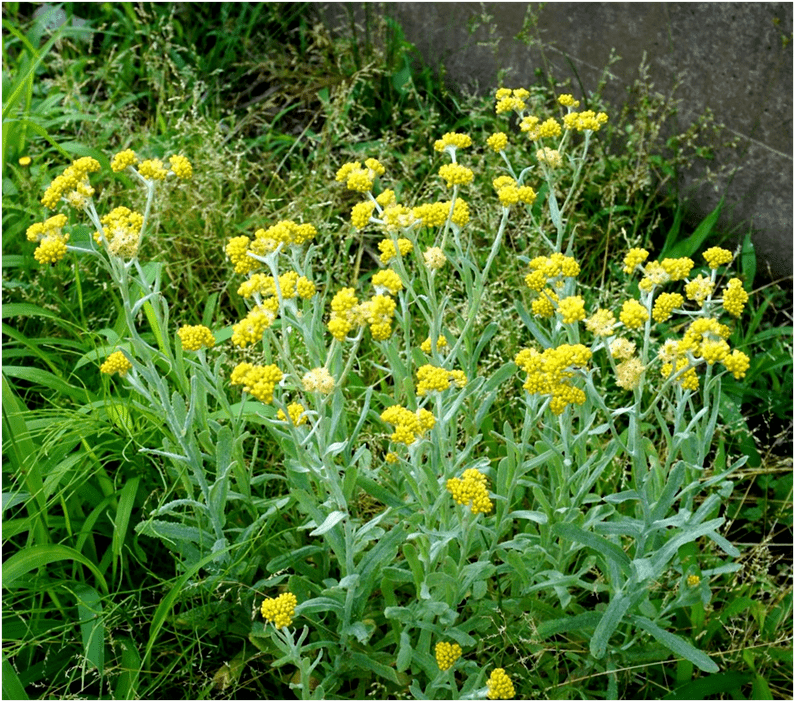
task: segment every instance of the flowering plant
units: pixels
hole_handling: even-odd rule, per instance
[[[70,243],[66,215],[57,215],[27,230],[40,263],[56,263],[69,251],[96,258],[121,294],[119,330],[96,355],[102,374],[118,374],[136,409],[164,422],[162,446],[141,448],[162,468],[165,495],[136,528],[139,534],[159,538],[174,552],[190,585],[213,593],[230,581],[244,587],[252,614],[245,638],[280,667],[296,667],[290,683],[304,699],[330,696],[364,671],[419,698],[509,699],[520,671],[505,653],[489,656],[483,643],[507,616],[537,641],[559,634],[585,636],[593,659],[613,662],[650,637],[666,650],[707,672],[719,669],[710,657],[670,627],[680,608],[710,601],[709,579],[738,568],[709,554],[715,566],[701,567],[705,539],[729,557],[739,553],[719,532],[721,501],[732,491],[728,474],[745,463],[743,457],[721,472],[709,470],[724,374],[743,379],[750,359],[729,345],[730,328],[748,299],[740,279],[719,280],[733,254],[716,246],[704,252],[705,268],[687,257],[651,261],[648,250],[631,247],[622,261],[627,284],[619,304],[594,305],[593,294],[576,286],[580,269],[568,218],[586,170],[590,145],[608,117],[582,110],[572,95],[560,95],[561,119],[529,114],[526,89],[497,91],[496,114],[515,113],[522,137],[533,144],[534,162],[515,169],[506,132],[495,132],[485,143],[505,171],[492,180],[500,219],[484,255],[475,244],[476,220],[464,194],[477,175],[461,160],[474,143],[467,134],[445,133],[433,146],[446,162],[438,168],[439,200],[400,204],[397,190],[379,186],[388,171],[375,157],[341,166],[335,180],[362,197],[350,212],[352,230],[379,232],[377,270],[343,281],[325,279],[317,271],[323,248],[314,225],[285,219],[228,240],[225,249],[247,315],[226,328],[187,324],[172,330],[171,311],[160,294],[161,266],[142,266],[139,256],[157,181],[191,178],[191,164],[182,156],[140,162],[131,150],[113,156],[111,169],[132,173],[147,193],[143,215],[120,206],[101,218],[95,210],[89,175],[101,167],[94,159],[79,159],[54,181],[41,202],[52,209],[62,200],[87,216],[97,231],[84,247]],[[505,301],[523,324],[526,341],[489,374],[481,369],[499,325],[482,321],[483,305],[506,234],[518,212],[527,217],[545,253],[524,259],[526,290]],[[517,397],[516,377],[522,381],[521,410],[495,428],[492,419]],[[279,534],[282,552],[264,557],[266,534]],[[260,440],[275,454],[267,471],[255,456]],[[618,470],[620,490],[605,488]],[[143,312],[150,331],[139,328]]]

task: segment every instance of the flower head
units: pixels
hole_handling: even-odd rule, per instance
[[[318,392],[322,394],[330,394],[334,389],[335,381],[329,372],[325,367],[319,367],[311,370],[304,374],[302,381],[303,388],[307,392]]]
[[[197,351],[203,347],[212,348],[215,343],[215,339],[210,329],[203,325],[196,325],[194,326],[186,325],[177,330],[184,350],[193,351]]]
[[[105,362],[100,367],[100,373],[111,375],[117,373],[121,376],[125,376],[128,371],[132,369],[132,365],[122,351],[116,351],[108,356]]]
[[[266,621],[274,623],[276,628],[286,627],[290,626],[295,615],[295,609],[297,605],[297,597],[288,591],[276,597],[267,599],[261,604],[261,614]]]
[[[449,132],[450,133],[445,133],[441,139],[435,141],[434,145],[434,149],[439,152],[442,152],[446,150],[452,150],[453,152],[458,148],[465,148],[471,146],[472,142],[471,138],[468,135],[464,134]]]
[[[748,293],[743,289],[741,281],[737,278],[731,278],[728,282],[723,294],[723,306],[726,311],[734,317],[739,317],[745,305],[749,298]]]
[[[476,469],[472,468],[464,471],[461,478],[454,477],[447,481],[446,487],[458,504],[469,505],[472,514],[488,513],[493,509],[493,505],[488,496],[486,476]]]
[[[733,259],[733,255],[731,251],[718,247],[711,247],[702,254],[708,265],[712,269],[716,269],[722,265],[730,264]]]
[[[435,655],[438,666],[441,671],[445,671],[451,668],[459,657],[462,655],[462,650],[459,644],[446,642],[438,642],[435,648]]]
[[[472,170],[456,163],[442,165],[439,170],[439,174],[445,181],[447,186],[451,187],[455,185],[465,185],[473,182],[474,174]]]
[[[491,700],[506,699],[512,699],[515,694],[514,686],[508,676],[502,668],[496,668],[491,674],[487,682],[488,690],[487,698]]]
[[[141,239],[141,229],[143,225],[143,216],[139,213],[124,207],[117,207],[99,220],[103,226],[103,233],[95,232],[93,236],[96,243],[104,243],[110,253],[121,258],[133,258],[137,255]]]
[[[243,391],[250,394],[265,404],[272,402],[275,386],[283,379],[283,373],[276,365],[258,366],[247,363],[242,363],[237,365],[230,376],[231,385],[243,385]]]
[[[288,416],[289,414],[289,421],[296,427],[300,426],[307,422],[307,417],[304,413],[306,409],[299,403],[294,402],[289,404],[288,407],[288,415],[286,415],[283,410],[279,409],[277,412],[277,419],[281,421],[288,421]]]
[[[508,143],[507,135],[503,132],[498,132],[490,136],[487,140],[487,145],[496,152],[504,151]]]

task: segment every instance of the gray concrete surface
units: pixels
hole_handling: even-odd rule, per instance
[[[710,169],[727,166],[732,174],[722,179],[718,193],[710,186],[694,187],[703,180],[703,169],[681,174],[680,191],[686,195],[687,223],[692,230],[716,205],[724,191],[727,205],[720,224],[726,231],[739,224],[750,225],[759,258],[773,279],[793,275],[793,145],[792,141],[793,91],[792,3],[452,3],[420,2],[369,4],[368,12],[384,12],[402,24],[407,40],[416,45],[428,65],[438,69],[442,65],[451,84],[490,95],[497,86],[499,69],[511,69],[506,84],[514,88],[534,80],[534,70],[543,64],[542,51],[553,77],[559,81],[571,78],[588,92],[593,91],[614,47],[622,60],[611,67],[605,95],[613,105],[620,106],[636,76],[645,51],[651,80],[659,92],[668,93],[680,73],[687,74],[675,96],[683,99],[675,128],[682,132],[707,106],[741,142],[735,153],[718,153]],[[517,39],[530,5],[536,15],[539,44],[529,46]],[[345,6],[330,4],[324,7],[325,17],[332,26],[345,26]],[[485,12],[492,18],[471,33],[467,27]],[[360,18],[364,17],[361,3],[348,3]]]

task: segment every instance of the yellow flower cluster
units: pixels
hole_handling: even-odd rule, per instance
[[[439,270],[446,264],[447,259],[441,248],[437,247],[430,247],[424,252],[423,257],[426,267],[432,270]]]
[[[141,176],[148,180],[165,180],[169,171],[160,159],[148,159],[138,164],[138,171]]]
[[[277,298],[272,297],[265,300],[262,304],[252,308],[244,319],[233,325],[232,343],[241,348],[258,343],[262,340],[262,336],[265,330],[270,327],[276,317],[279,307]]]
[[[423,396],[429,392],[436,391],[441,392],[449,388],[451,380],[457,387],[461,388],[465,386],[467,382],[466,374],[459,370],[449,371],[426,363],[417,370],[417,396]],[[430,351],[430,343],[428,347]]]
[[[731,350],[726,340],[730,334],[730,329],[725,325],[719,323],[716,318],[696,318],[687,329],[682,339],[678,340],[668,339],[658,354],[662,362],[661,375],[666,378],[688,368],[677,380],[685,390],[697,390],[699,385],[694,366],[702,360],[709,365],[719,362],[739,380],[744,377],[750,365],[749,357],[737,349]]]
[[[289,419],[292,424],[297,427],[307,423],[307,417],[304,413],[306,409],[299,403],[294,402],[289,404],[287,410],[288,408]],[[287,421],[287,416],[280,408],[277,412],[277,419],[281,421]]]
[[[89,174],[100,170],[100,164],[96,159],[89,157],[83,157],[74,161],[61,175],[57,176],[46,190],[41,202],[48,209],[54,209],[60,200],[64,199],[72,206],[76,208],[83,208],[95,192],[89,181]]]
[[[265,404],[272,402],[276,384],[282,380],[284,374],[276,365],[258,366],[245,362],[237,365],[231,374],[230,381],[233,386],[242,385],[243,391],[253,396]]]
[[[614,314],[608,310],[599,308],[590,318],[586,320],[586,329],[596,336],[612,336],[613,328],[616,322]]]
[[[403,284],[398,274],[391,269],[385,269],[376,273],[372,279],[372,283],[377,293],[383,292],[387,294],[396,295],[399,291],[403,289]]]
[[[574,99],[573,95],[569,94],[562,94],[558,96],[558,103],[563,106],[574,109],[579,108],[580,102]]]
[[[549,348],[540,353],[533,349],[524,349],[517,354],[514,362],[528,375],[523,387],[531,394],[549,395],[551,397],[550,408],[555,415],[560,415],[569,404],[583,404],[586,398],[584,391],[570,384],[569,379],[575,375],[571,368],[577,366],[585,368],[592,355],[591,351],[581,344],[572,345],[564,344],[556,348]]]
[[[395,430],[390,438],[394,441],[410,445],[425,432],[431,430],[435,425],[435,418],[429,410],[421,409],[413,412],[399,405],[393,405],[380,414],[382,421],[395,425]]]
[[[173,155],[169,157],[169,166],[167,167],[161,159],[150,159],[139,162],[134,150],[128,149],[114,155],[111,161],[111,169],[115,172],[120,172],[137,164],[137,170],[140,175],[148,180],[165,180],[169,175],[173,175],[182,180],[188,180],[192,178],[193,172],[191,162],[183,155]]]
[[[121,376],[125,376],[128,371],[132,369],[132,365],[121,351],[116,351],[108,356],[105,362],[100,367],[100,373],[111,375],[117,373]]]
[[[141,229],[143,225],[143,216],[139,213],[122,206],[115,208],[109,213],[100,219],[103,229],[102,234],[98,231],[94,232],[93,237],[98,244],[102,244],[104,234],[104,243],[111,254],[123,258],[133,258],[137,255],[141,240]]]
[[[397,251],[394,242],[390,239],[385,239],[378,243],[378,247],[381,252],[380,258],[381,262],[385,264],[397,256]],[[405,238],[398,238],[397,242],[399,251],[401,256],[406,256],[412,251],[413,246],[410,240]]]
[[[266,621],[274,623],[276,628],[286,627],[290,626],[295,615],[295,609],[297,605],[297,597],[288,591],[275,598],[269,598],[264,601],[261,606],[261,614]]]
[[[300,276],[294,271],[288,271],[278,277],[279,291],[283,299],[290,299],[299,296],[304,299],[309,299],[316,293],[315,284],[304,276]],[[274,278],[261,273],[256,273],[238,287],[238,294],[245,298],[249,298],[258,295],[265,297],[277,297],[276,284]]]
[[[529,263],[532,272],[525,277],[525,283],[534,291],[541,292],[547,284],[554,284],[556,288],[562,286],[561,277],[576,277],[580,271],[580,267],[575,259],[560,253],[553,253],[550,257],[542,256],[532,259]]]
[[[497,191],[500,202],[504,207],[508,207],[523,202],[527,204],[532,204],[536,199],[537,195],[531,186],[519,186],[517,182],[509,176],[499,176],[493,180],[493,186]]]
[[[637,266],[641,265],[648,257],[650,253],[646,250],[641,248],[632,248],[625,256],[623,261],[624,265],[623,272],[627,274],[632,274]]]
[[[421,345],[420,347],[423,352],[428,355],[432,355],[432,342],[429,336]],[[442,348],[449,346],[447,340],[445,336],[440,334],[437,338],[436,349],[437,352]]]
[[[267,229],[261,228],[255,231],[254,240],[244,235],[230,239],[225,249],[225,253],[235,267],[235,272],[239,274],[248,274],[260,268],[262,264],[251,255],[263,257],[275,251],[280,246],[300,246],[314,238],[317,233],[316,228],[310,224],[298,224],[290,220],[282,220]]]
[[[558,150],[545,147],[536,151],[536,157],[539,162],[544,163],[551,168],[559,168],[562,164],[562,158],[560,153]]]
[[[581,296],[570,296],[559,301],[558,306],[558,312],[561,314],[563,323],[568,324],[576,323],[578,321],[585,319],[584,300]]]
[[[336,177],[336,182],[346,182],[346,188],[359,192],[368,192],[372,190],[373,185],[375,178],[384,174],[386,170],[379,161],[373,158],[365,160],[365,165],[363,168],[360,162],[350,162],[343,165],[337,172]]]
[[[674,310],[681,308],[684,303],[684,299],[681,294],[675,293],[662,293],[656,298],[652,313],[653,318],[657,323],[666,321],[671,315]]]
[[[38,242],[39,245],[34,252],[34,258],[41,264],[56,263],[62,259],[67,250],[67,245],[70,235],[61,231],[68,221],[65,214],[57,214],[41,223],[37,222],[30,226],[26,232],[27,241]]]
[[[690,273],[695,263],[689,257],[682,257],[684,258],[672,259],[664,259],[660,264],[665,271],[669,276],[671,280],[675,281],[684,280]]]
[[[339,341],[343,341],[354,326],[359,326],[363,321],[363,317],[359,304],[358,299],[355,294],[355,288],[343,288],[335,294],[331,304],[332,312],[328,325],[329,330],[334,338]]]
[[[636,344],[622,337],[620,337],[612,341],[609,348],[612,357],[618,359],[629,359],[634,355],[636,348]]]
[[[329,372],[325,367],[319,367],[311,370],[304,374],[302,381],[303,388],[307,392],[318,392],[322,394],[330,394],[334,389],[335,385],[335,381]]]
[[[376,203],[372,201],[364,201],[356,204],[351,211],[351,222],[353,226],[360,230],[365,228],[369,224],[375,208]]]
[[[465,148],[471,146],[472,142],[471,138],[468,135],[464,134],[450,132],[444,134],[442,138],[434,142],[434,149],[438,152],[442,152],[446,149],[450,148],[454,149],[459,148]]]
[[[745,305],[749,298],[748,293],[743,289],[741,281],[735,277],[729,280],[723,294],[723,299],[722,303],[725,310],[734,317],[739,317]]]
[[[701,581],[700,576],[692,574],[687,576],[687,584],[692,587],[695,587],[699,585]]]
[[[498,132],[487,138],[487,145],[496,152],[504,151],[508,143],[508,136],[503,132]]]
[[[473,170],[456,163],[442,165],[439,170],[439,174],[445,181],[447,186],[451,187],[455,185],[467,185],[473,181],[474,175]]]
[[[718,247],[711,247],[702,254],[708,265],[713,270],[718,268],[722,265],[725,265],[731,263],[733,259],[733,255],[731,251]]]
[[[648,320],[649,316],[646,307],[635,299],[631,299],[624,302],[619,317],[620,321],[629,329],[639,329]]]
[[[513,90],[505,88],[501,88],[496,91],[496,114],[501,114],[506,112],[515,111],[520,113],[525,109],[526,105],[525,101],[530,95],[529,91],[523,88]]]
[[[616,380],[618,385],[624,389],[630,391],[635,389],[639,383],[642,374],[645,369],[645,367],[637,357],[626,360],[616,366]]]
[[[711,279],[698,275],[696,278],[688,282],[685,286],[685,292],[688,299],[696,302],[701,308],[707,298],[711,296],[715,288],[715,284]]]
[[[643,269],[644,275],[639,284],[639,288],[645,292],[652,292],[655,287],[663,285],[671,280],[671,277],[661,263],[656,260],[647,264]],[[669,265],[672,270],[674,269]]]
[[[215,339],[211,330],[207,327],[203,325],[185,325],[178,330],[178,335],[181,341],[182,349],[190,351],[197,351],[204,347],[211,348],[215,345]]]
[[[422,204],[412,208],[412,214],[415,219],[422,226],[433,228],[441,226],[446,222],[449,216],[451,222],[462,228],[468,222],[470,218],[469,204],[461,198],[457,198],[453,204],[451,201],[444,201],[433,203]]]
[[[493,508],[493,504],[488,495],[486,476],[473,467],[463,472],[461,479],[455,477],[447,480],[446,487],[458,504],[469,505],[472,514],[488,514]]]
[[[395,302],[389,295],[377,294],[368,301],[362,304],[362,309],[365,320],[370,327],[370,331],[374,340],[383,341],[387,339],[391,336],[392,330],[391,326],[396,306]]]
[[[128,167],[136,165],[138,163],[138,159],[135,153],[132,149],[127,149],[114,155],[111,160],[110,165],[113,172],[120,172],[124,170]]]
[[[462,654],[462,650],[459,644],[446,642],[438,642],[435,648],[435,655],[438,667],[442,672],[450,669]]]
[[[570,112],[563,117],[564,129],[571,130],[597,132],[608,120],[607,114],[603,112],[595,113],[591,110],[580,112]]]
[[[514,686],[508,676],[502,668],[496,668],[491,674],[487,682],[488,692],[486,697],[490,700],[503,700],[512,699],[515,694]]]

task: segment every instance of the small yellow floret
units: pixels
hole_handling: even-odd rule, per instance
[[[718,247],[711,247],[702,254],[704,258],[711,269],[716,269],[722,265],[730,264],[733,259],[733,255],[731,251]]]
[[[197,351],[203,347],[212,348],[215,343],[215,339],[210,329],[203,325],[185,325],[178,330],[183,349],[189,351]]]
[[[261,606],[261,614],[266,621],[274,623],[276,628],[289,627],[292,623],[297,603],[297,597],[290,592],[286,592],[273,599],[266,599]]]
[[[462,649],[458,643],[440,642],[435,646],[435,655],[438,667],[441,671],[445,671],[451,668],[459,657],[462,655]]]
[[[649,316],[647,310],[641,303],[633,299],[631,299],[624,302],[622,306],[622,310],[619,316],[620,321],[629,329],[635,329],[639,328],[648,320]]]
[[[100,373],[111,375],[117,373],[121,376],[125,376],[128,371],[132,369],[132,365],[121,351],[116,351],[108,356],[105,362],[100,367]]]
[[[501,699],[505,700],[514,698],[515,692],[514,687],[509,677],[502,668],[497,668],[491,674],[487,682],[488,690],[487,698],[491,700],[497,700]]]

